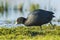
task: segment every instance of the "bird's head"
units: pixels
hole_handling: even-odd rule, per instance
[[[19,17],[18,19],[17,17],[17,24],[24,24],[26,20],[27,19],[23,17]]]

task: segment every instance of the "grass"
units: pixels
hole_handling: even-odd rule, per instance
[[[27,26],[22,27],[24,26],[13,27],[9,28],[5,27],[0,27],[0,40],[60,40],[60,26],[55,26],[55,29],[51,29],[52,27],[53,26],[49,26],[43,25],[42,27],[43,31],[42,29],[41,31],[39,26],[35,27],[37,26],[25,27]]]

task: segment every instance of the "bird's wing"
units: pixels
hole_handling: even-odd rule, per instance
[[[30,14],[27,19],[25,23],[25,25],[33,25],[35,21],[36,15],[34,15]]]

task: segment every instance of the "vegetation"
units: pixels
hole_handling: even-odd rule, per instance
[[[0,6],[0,12],[1,12],[5,11],[3,10],[8,11],[8,5],[7,1],[4,8],[3,1]]]
[[[6,2],[5,5],[5,11],[8,11],[8,2]]]
[[[60,40],[60,26],[55,26],[55,29],[51,29],[52,26],[50,24],[49,26],[43,25],[42,27],[43,31],[42,29],[41,31],[39,26],[35,27],[37,26],[25,27],[27,26],[22,27],[24,26],[12,27],[11,28],[5,27],[0,27],[0,40]]]
[[[59,22],[60,22],[60,18],[56,21]]]
[[[31,4],[30,7],[30,11],[34,11],[35,9],[39,9],[39,4]]]
[[[23,12],[23,4],[20,4],[18,7],[18,9],[21,11],[19,12]]]
[[[3,12],[4,10],[4,6],[2,1],[2,4],[0,6],[0,12]]]

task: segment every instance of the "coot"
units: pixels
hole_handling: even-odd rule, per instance
[[[33,11],[28,15],[28,17],[27,18],[21,17],[17,18],[17,24],[23,24],[27,26],[40,26],[41,28],[41,25],[45,24],[50,22],[51,24],[51,21],[54,16],[53,14],[55,14],[53,12],[40,9],[38,9]]]

